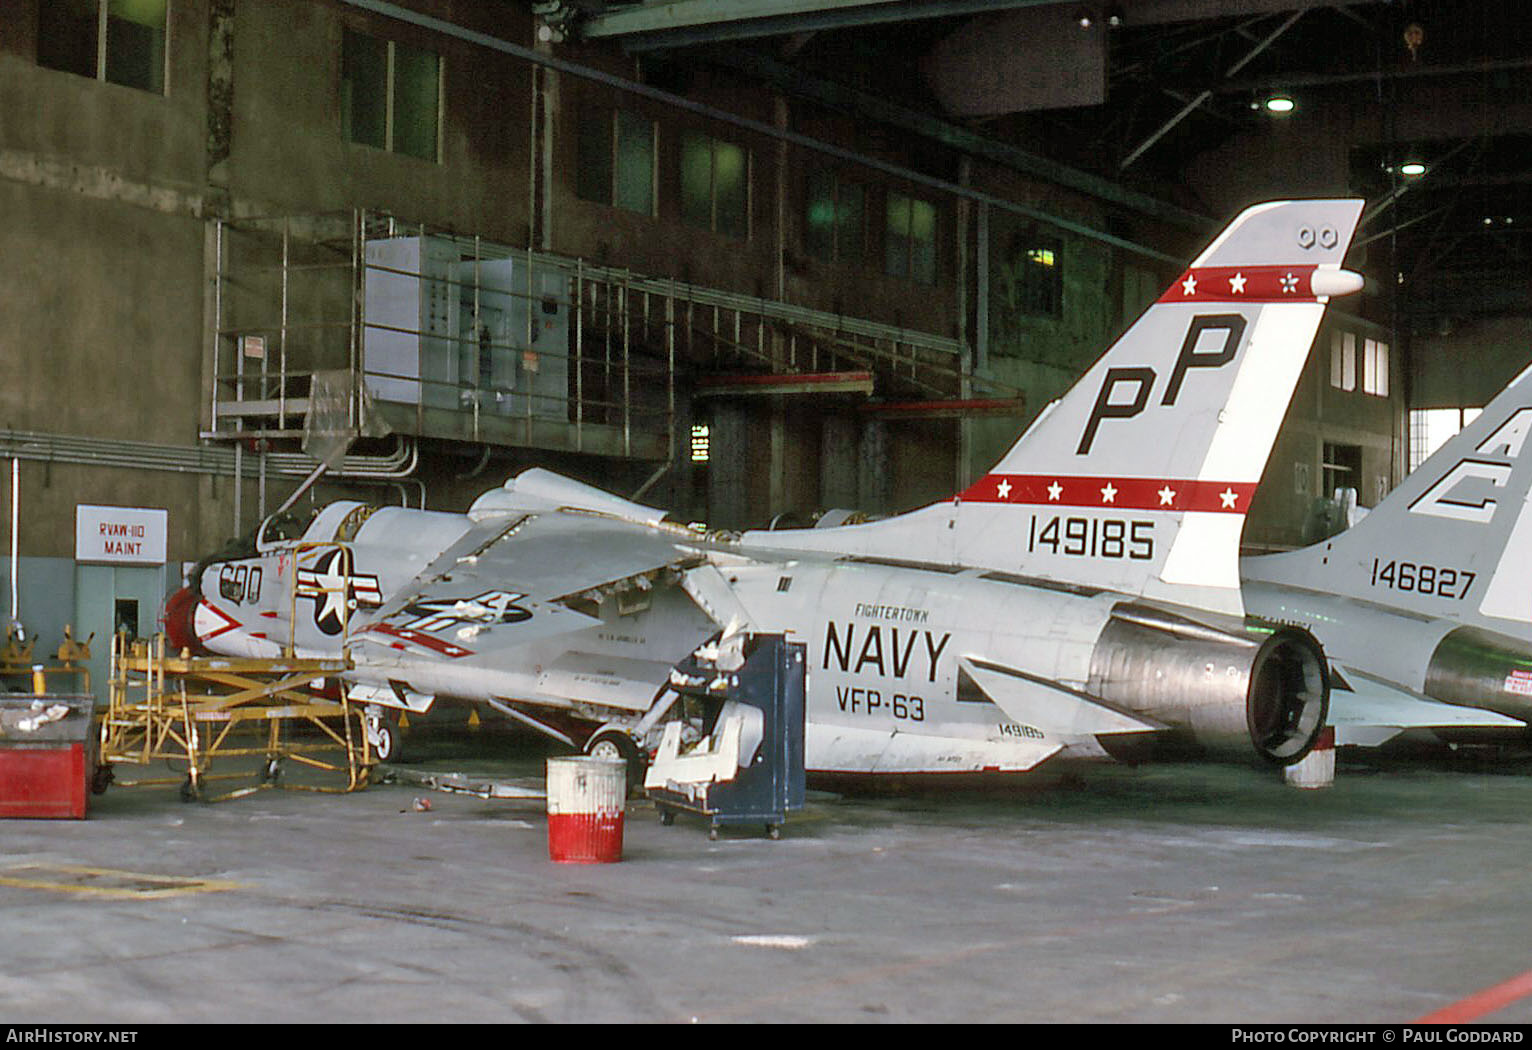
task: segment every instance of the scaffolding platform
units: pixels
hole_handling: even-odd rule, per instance
[[[113,639],[109,703],[101,721],[101,760],[104,771],[120,764],[146,765],[162,759],[185,776],[133,780],[135,785],[179,783],[185,801],[219,801],[271,788],[343,793],[366,787],[374,759],[367,746],[363,705],[350,703],[341,692],[334,700],[315,693],[315,686],[348,670],[346,659],[254,659],[167,654],[163,635],[149,642]],[[246,781],[243,785],[220,793],[212,791],[214,781]]]

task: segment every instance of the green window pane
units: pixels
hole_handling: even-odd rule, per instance
[[[860,263],[864,256],[865,227],[864,218],[864,190],[860,185],[841,183],[839,189],[836,211],[836,247],[839,260],[848,263]]]
[[[653,122],[639,115],[620,110],[617,115],[617,173],[614,202],[618,207],[648,215],[654,214],[654,133]]]
[[[824,172],[817,172],[809,176],[807,192],[805,222],[805,248],[812,257],[827,261],[835,259],[834,242],[836,220],[835,181],[833,176]]]
[[[748,236],[748,162],[746,151],[740,146],[715,140],[713,144],[714,188],[716,199],[716,231],[742,240]]]
[[[387,42],[346,30],[343,37],[342,62],[342,113],[343,135],[346,140],[379,148],[386,148],[387,76]]]
[[[909,277],[923,284],[935,284],[936,278],[935,234],[936,214],[934,205],[924,201],[911,201],[910,247],[911,251]]]
[[[681,201],[683,222],[707,229],[712,229],[712,160],[711,139],[699,133],[689,132],[683,136],[681,163]]]
[[[609,112],[593,109],[582,112],[577,134],[577,161],[576,192],[581,199],[606,204],[612,203],[612,174],[611,125]]]
[[[156,93],[164,93],[166,21],[166,0],[110,0],[108,7],[105,74],[108,81]]]
[[[893,277],[906,277],[909,272],[909,253],[910,199],[892,192],[888,194],[886,207],[885,272]]]
[[[440,71],[440,59],[435,53],[396,43],[394,77],[393,147],[396,152],[431,161],[437,160]]]
[[[97,74],[98,7],[96,0],[38,0],[38,64],[46,68],[64,71],[94,78]]]

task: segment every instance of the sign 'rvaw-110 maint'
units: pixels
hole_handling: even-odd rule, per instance
[[[806,758],[809,771],[830,774],[982,774],[1026,771],[1058,756],[1101,756],[1130,741],[1176,737],[1214,751],[1292,763],[1309,752],[1327,719],[1328,669],[1319,643],[1299,626],[1246,626],[1237,551],[1246,510],[1329,298],[1360,289],[1362,278],[1341,267],[1363,204],[1351,199],[1264,203],[1240,214],[1060,401],[1040,416],[990,473],[950,500],[874,523],[707,538],[665,521],[663,513],[540,469],[527,470],[459,514],[336,503],[323,508],[296,541],[259,534],[252,551],[204,563],[182,632],[214,652],[254,656],[333,654],[349,646],[351,696],[382,706],[421,710],[440,695],[490,705],[569,743],[630,754],[655,745],[671,668],[721,632],[780,632],[808,647]]]

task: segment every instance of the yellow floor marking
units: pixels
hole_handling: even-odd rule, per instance
[[[199,893],[227,891],[241,888],[241,884],[230,881],[182,877],[70,865],[23,864],[0,868],[0,886],[43,890],[114,899],[158,899]]]

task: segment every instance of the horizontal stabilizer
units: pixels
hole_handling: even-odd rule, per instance
[[[862,728],[810,720],[806,727],[806,752],[815,757],[810,771],[833,770],[838,773],[877,775],[954,774],[1028,772],[1063,750],[1061,741],[995,736],[992,727],[972,727],[974,735],[956,735],[966,727],[952,725],[953,735],[902,733],[896,730]]]
[[[1524,729],[1527,725],[1520,720],[1482,709],[1444,703],[1405,689],[1376,676],[1349,666],[1340,666],[1340,681],[1335,682],[1330,695],[1329,721],[1335,728],[1337,746],[1377,747],[1409,729]]]
[[[1153,732],[1168,728],[1160,723],[1120,709],[1084,692],[1045,678],[968,657],[959,659],[960,674],[968,675],[1008,717],[1020,724],[1038,729],[1050,736],[1073,738],[1106,734]]]

